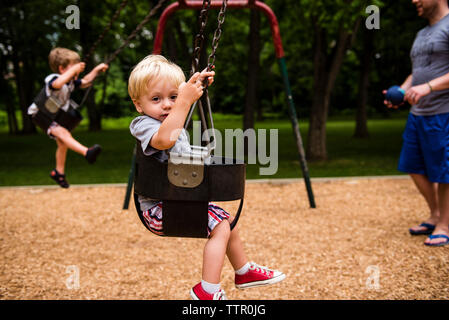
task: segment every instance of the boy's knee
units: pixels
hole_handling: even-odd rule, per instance
[[[211,237],[222,237],[228,239],[229,239],[231,232],[229,221],[226,219],[222,221],[212,230],[211,235]]]
[[[234,218],[233,216],[229,216],[228,220],[230,225],[232,225],[233,221],[234,223]],[[235,233],[238,229],[238,224],[236,224],[230,231]]]
[[[50,129],[50,133],[54,136],[58,138],[63,138],[71,135],[69,131],[65,128],[61,126],[57,126],[55,127]]]
[[[57,137],[56,140],[57,144],[57,148],[61,150],[68,149],[68,147],[64,142],[64,141]]]

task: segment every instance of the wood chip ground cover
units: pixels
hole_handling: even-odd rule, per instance
[[[412,236],[407,232],[409,227],[420,223],[427,216],[428,208],[410,179],[368,179],[357,178],[314,182],[313,187],[317,208],[310,209],[304,184],[300,181],[289,183],[247,183],[244,208],[238,226],[248,257],[259,264],[284,271],[288,278],[276,285],[244,290],[234,288],[232,267],[227,259],[222,274],[222,285],[229,299],[280,299],[291,300],[314,299],[449,299],[449,247],[431,248],[424,245],[425,236]],[[69,189],[46,187],[0,188],[0,299],[189,299],[189,289],[200,280],[204,239],[160,238],[148,232],[138,218],[132,202],[128,210],[121,210],[126,188],[122,186],[74,186]],[[236,211],[239,202],[217,203],[232,212]],[[79,287],[74,281],[76,272],[79,272]]]

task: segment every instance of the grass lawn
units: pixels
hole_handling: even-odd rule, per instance
[[[329,160],[325,162],[308,162],[310,177],[370,176],[368,175],[393,175],[400,174],[396,169],[402,140],[401,136],[407,116],[394,119],[380,119],[370,120],[368,124],[370,135],[370,139],[356,139],[352,137],[355,125],[354,120],[329,120],[327,124],[327,144]],[[105,119],[102,132],[87,132],[86,127],[86,119],[73,133],[74,137],[82,143],[89,146],[95,143],[102,144],[103,150],[95,165],[89,165],[85,159],[72,151],[68,152],[66,167],[67,179],[72,184],[101,183],[127,183],[135,139],[130,134],[128,128],[131,118],[120,119]],[[40,131],[37,135],[10,136],[3,129],[0,133],[0,186],[37,185],[53,184],[48,175],[54,164],[55,143]],[[291,125],[288,119],[280,120],[271,120],[256,123],[256,129],[278,129],[279,148],[277,174],[269,176],[259,175],[259,164],[247,165],[247,179],[286,178],[295,178],[302,177],[298,154]],[[241,128],[241,116],[214,115],[215,126],[218,130]],[[308,123],[301,120],[299,124],[304,145],[306,145]]]

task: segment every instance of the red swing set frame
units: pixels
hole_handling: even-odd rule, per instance
[[[227,7],[229,8],[244,9],[255,9],[264,13],[269,20],[270,23],[273,41],[277,58],[279,59],[284,57],[284,52],[281,39],[279,25],[275,14],[269,6],[262,2],[254,0],[228,0]],[[160,17],[154,42],[153,50],[153,54],[161,54],[163,39],[166,23],[173,13],[179,10],[186,9],[201,9],[203,1],[201,0],[180,0],[173,3],[166,7]],[[219,9],[222,4],[222,0],[212,0],[211,3],[210,8]]]
[[[272,9],[266,4],[260,1],[254,0],[228,0],[227,4],[227,8],[260,10],[269,20],[276,57],[278,60],[286,94],[288,106],[288,111],[292,126],[299,156],[299,160],[301,167],[310,205],[311,208],[316,208],[314,197],[310,180],[302,139],[300,134],[297,116],[289,81],[278,21]],[[153,54],[160,54],[162,50],[163,37],[167,21],[176,11],[186,9],[193,9],[198,10],[202,9],[203,0],[179,0],[166,7],[160,16],[154,41],[153,48]],[[211,0],[210,8],[217,9],[221,8],[222,4],[222,0]],[[127,192],[124,208],[126,208],[129,201],[129,196]]]
[[[300,135],[296,112],[291,91],[287,70],[278,21],[275,14],[269,6],[261,1],[253,0],[228,0],[227,4],[227,8],[258,10],[265,14],[269,21],[271,29],[272,36],[276,57],[278,61],[283,79],[289,108],[289,114],[296,142],[301,167],[311,208],[316,208],[314,197],[311,184],[304,150],[301,135]],[[176,11],[184,9],[194,9],[198,10],[202,8],[203,0],[178,0],[165,8],[160,17],[158,24],[153,47],[153,54],[160,54],[162,50],[163,37],[167,21]],[[222,4],[222,0],[211,0],[210,8],[219,9]]]

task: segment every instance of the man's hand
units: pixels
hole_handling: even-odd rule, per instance
[[[421,98],[427,95],[431,92],[430,86],[426,83],[424,84],[423,84],[411,87],[410,89],[406,91],[405,98],[410,104],[414,104],[418,103]]]
[[[386,100],[383,101],[384,103],[387,107],[388,108],[397,109],[404,104],[403,102],[398,105],[393,105],[390,101]],[[386,95],[387,91],[388,90],[383,90],[382,92],[384,96]]]

